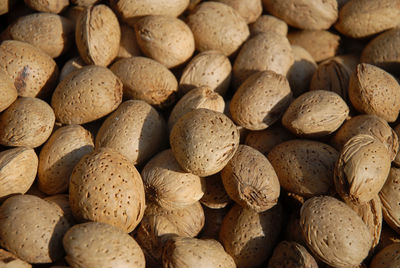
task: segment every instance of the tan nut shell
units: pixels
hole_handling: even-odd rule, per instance
[[[399,182],[400,174],[400,169],[392,167],[390,171],[389,175],[386,181],[379,194],[382,202],[383,215],[386,223],[393,229],[400,234],[400,207],[399,200],[400,186],[399,188],[400,180]]]
[[[181,76],[179,83],[180,90],[185,93],[194,88],[204,86],[210,87],[210,89],[222,95],[224,95],[228,89],[230,84],[232,67],[230,61],[225,55],[218,51],[209,50],[211,51],[205,51],[196,55],[186,66]]]
[[[274,168],[265,156],[257,150],[245,145],[240,145],[234,156],[228,163],[221,172],[221,177],[225,188],[230,198],[243,207],[249,209],[253,210],[259,213],[269,209],[277,204],[280,193],[280,186],[277,174],[275,172]]]
[[[171,147],[177,161],[183,169],[196,175],[204,177],[212,175],[220,171],[234,155],[239,145],[239,133],[237,128],[231,120],[224,114],[211,110],[200,108],[187,113],[179,119],[172,129],[170,136],[170,141]]]
[[[283,268],[288,267],[309,268],[318,268],[318,265],[313,256],[308,252],[306,248],[296,242],[282,241],[276,247],[268,263],[268,268]]]
[[[31,148],[37,147],[43,144],[49,137],[53,129],[55,118],[54,112],[48,104],[40,99],[28,97],[23,97],[18,99],[0,115],[0,144],[7,146],[25,146]]]
[[[75,167],[71,175],[69,189],[70,204],[74,217],[79,221],[94,221],[107,223],[117,227],[125,232],[130,232],[138,225],[144,214],[145,204],[145,196],[143,184],[139,173],[131,162],[122,155],[112,149],[104,148],[100,148],[93,152],[84,156]]]
[[[168,141],[166,125],[161,115],[150,105],[143,101],[137,100],[129,100],[122,103],[117,110],[113,113],[104,121],[97,134],[95,143],[97,148],[104,147],[112,148],[126,157],[135,165],[145,163],[151,156],[160,151]]]
[[[114,74],[120,78],[124,86],[124,95],[128,98],[143,100],[152,105],[162,108],[169,106],[175,101],[176,96],[176,92],[178,89],[178,83],[173,73],[161,64],[151,59],[143,57],[131,57],[133,58],[120,59],[109,68],[114,72]]]
[[[263,71],[254,74],[244,81],[234,95],[230,103],[230,112],[234,121],[239,125],[250,130],[262,130],[267,128],[280,119],[292,100],[292,93],[288,81],[285,76],[276,73],[272,71]]]
[[[283,36],[286,36],[288,31],[288,25],[282,20],[275,17],[271,15],[262,15],[253,23],[250,26],[249,24],[251,35],[254,36],[260,33],[271,31],[275,31],[274,32]]]
[[[196,49],[201,52],[208,50],[217,50],[223,53],[224,55],[229,56],[235,52],[249,36],[249,30],[246,22],[236,10],[229,6],[218,2],[201,2],[196,8],[187,18],[187,22],[193,33],[195,41]]]
[[[311,0],[263,0],[264,6],[269,13],[283,20],[291,26],[302,29],[319,30],[328,29],[338,19],[338,6],[336,0]]]
[[[93,139],[89,131],[88,131],[79,125],[69,125],[58,129],[52,134],[41,150],[39,156],[38,181],[38,186],[41,191],[47,194],[52,195],[65,192],[68,188],[70,176],[74,167],[84,155],[92,152],[94,147]]]
[[[263,10],[262,6],[262,2],[259,0],[251,0],[247,1],[237,0],[216,0],[216,2],[224,3],[225,4],[230,6],[238,12],[245,20],[247,24],[249,24],[255,22],[260,15],[261,15]]]
[[[20,259],[16,256],[13,254],[2,249],[0,249],[0,266],[4,268],[31,268],[32,266],[28,263]]]
[[[399,253],[400,249],[400,243],[395,243],[386,247],[376,254],[372,260],[370,266],[370,268],[378,268],[382,267],[389,268],[395,268],[400,266],[400,257]]]
[[[256,212],[243,208],[236,204],[231,209],[225,217],[222,224],[219,236],[219,238],[225,249],[234,259],[237,267],[258,267],[268,258],[278,240],[281,226],[283,222],[283,210],[281,205],[279,204],[268,210],[259,214]]]
[[[121,32],[121,37],[119,51],[117,57],[117,59],[134,57],[135,56],[139,56],[142,54],[138,45],[135,32],[133,28],[125,24],[121,24],[120,26]]]
[[[247,40],[244,44],[235,60],[233,67],[234,86],[238,87],[249,77],[256,72],[268,70],[273,71],[278,74],[285,76],[292,65],[294,61],[292,49],[286,37],[271,31],[267,32],[261,33]]]
[[[384,119],[389,122],[393,122],[397,119],[400,109],[400,86],[395,77],[380,68],[373,65],[363,63],[358,65],[355,71],[350,78],[348,90],[349,97],[355,109],[361,113],[366,114],[374,114]]]
[[[334,173],[334,181],[336,190],[341,197],[356,203],[360,203],[367,202],[374,198],[379,192],[385,183],[386,179],[389,174],[391,161],[387,149],[379,140],[372,136],[360,134],[350,139],[344,146],[337,161]]]
[[[23,260],[32,263],[50,263],[63,257],[62,237],[70,226],[61,209],[38,197],[30,195],[17,195],[9,198],[0,206],[0,245]]]
[[[300,223],[305,239],[310,250],[326,263],[335,267],[349,267],[359,265],[367,256],[372,244],[372,238],[367,227],[357,213],[344,203],[330,196],[320,196],[311,198],[305,202],[301,209],[301,213]]]
[[[51,105],[53,107],[57,120],[64,124],[84,124],[98,119],[110,113],[116,109],[122,101],[122,83],[119,78],[112,73],[109,69],[100,66],[89,65],[69,74],[66,78],[59,83],[52,96]]]
[[[18,93],[14,85],[14,81],[11,78],[7,72],[0,68],[0,89],[1,87],[0,94],[0,112],[4,111],[7,108],[17,99],[18,95]]]
[[[45,0],[47,1],[39,0],[24,0],[25,4],[29,7],[37,11],[43,12],[58,13],[62,12],[69,4],[69,0]]]
[[[13,40],[6,40],[0,44],[0,68],[3,68],[13,80],[15,88],[17,89],[19,96],[27,97],[46,96],[48,92],[54,88],[56,84],[58,75],[58,68],[54,60],[48,55],[39,49],[27,43]]]
[[[201,178],[197,176],[182,170],[170,149],[168,149],[159,153],[150,160],[143,169],[141,174],[145,188],[147,200],[155,203],[166,209],[173,209],[182,208],[191,205],[200,200],[204,193],[204,187]]]
[[[109,65],[117,56],[119,51],[121,35],[121,32],[118,20],[116,16],[108,6],[101,4],[99,5],[91,6],[86,8],[79,17],[76,25],[75,34],[76,44],[80,55],[87,64],[93,64],[103,66]]]
[[[392,159],[394,165],[398,167],[400,166],[400,155],[397,151],[397,153],[394,159]],[[395,133],[397,136],[397,138],[400,134],[400,124],[398,124],[398,125],[393,128],[395,129],[393,129]]]
[[[200,200],[200,201],[204,206],[209,208],[212,209],[220,209],[226,207],[230,202],[231,204],[231,200],[226,192],[226,191],[223,184],[220,173],[218,173],[211,176],[205,178],[204,181],[205,185],[204,194]]]
[[[79,224],[74,226],[68,230],[63,239],[63,244],[67,254],[66,259],[71,267],[97,267],[101,268],[110,267],[130,267],[145,268],[145,259],[141,248],[133,238],[116,227],[104,223],[92,222],[87,223]]]
[[[209,267],[232,268],[236,267],[234,260],[224,249],[220,242],[213,239],[209,239],[205,240],[193,238],[176,236],[168,240],[165,244],[162,257],[163,267],[177,268],[194,267],[204,268]]]
[[[72,214],[72,212],[69,201],[69,195],[67,194],[56,194],[58,195],[47,196],[49,197],[44,197],[43,199],[51,203],[55,206],[59,208],[63,211],[65,217],[69,222],[73,226],[76,222]]]

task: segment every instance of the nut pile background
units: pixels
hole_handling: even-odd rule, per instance
[[[0,0],[0,267],[130,267],[209,268],[296,267],[300,268],[333,267],[400,267],[400,161],[398,136],[400,132],[400,0],[103,0]]]

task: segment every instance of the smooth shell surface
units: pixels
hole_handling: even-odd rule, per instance
[[[17,99],[18,95],[18,93],[14,85],[14,82],[8,74],[2,69],[0,69],[0,89],[1,87],[0,94],[0,112],[4,111],[7,108]]]

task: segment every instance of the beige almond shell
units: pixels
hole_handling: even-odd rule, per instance
[[[9,198],[0,206],[0,245],[23,260],[30,263],[50,263],[63,257],[64,253],[62,243],[62,238],[64,234],[68,229],[70,225],[62,210],[49,202],[35,196],[29,195],[17,195]]]
[[[231,120],[225,115],[219,112],[201,108],[187,113],[179,119],[172,129],[170,136],[170,142],[172,150],[177,161],[185,171],[189,172],[202,177],[209,176],[219,172],[226,165],[236,152],[239,144],[239,133],[237,128]]]
[[[356,69],[353,73],[350,78],[348,90],[349,98],[355,109],[363,114],[374,114],[384,119],[389,122],[393,122],[397,119],[400,109],[400,85],[392,75],[380,68],[370,64],[362,63],[363,64],[358,64]]]
[[[78,221],[94,221],[107,223],[117,227],[127,233],[132,231],[139,223],[143,217],[145,208],[145,196],[143,184],[140,174],[132,163],[125,157],[112,149],[106,148],[100,148],[89,154],[83,156],[73,170],[70,179],[69,194],[71,209],[74,216]]]
[[[6,40],[1,43],[0,48],[0,68],[4,69],[12,79],[20,97],[43,97],[47,95],[49,91],[53,90],[56,85],[58,74],[58,68],[54,60],[44,52],[30,44],[14,40]]]
[[[400,266],[400,257],[399,253],[400,249],[400,243],[394,243],[386,247],[377,253],[373,258],[370,265],[370,268],[378,268],[382,267],[389,268],[395,268]]]
[[[179,83],[180,91],[185,94],[192,89],[203,86],[207,86],[212,90],[222,95],[226,93],[230,84],[232,67],[228,57],[227,57],[219,51],[211,50],[209,51],[205,51],[198,54],[189,61],[182,73]]]
[[[305,239],[310,250],[315,254],[323,261],[329,265],[336,267],[352,267],[360,264],[367,256],[372,244],[372,237],[367,227],[357,213],[344,203],[330,196],[319,196],[307,200],[302,207],[300,213],[301,214],[300,223]]]
[[[346,142],[351,138],[359,134],[365,134],[373,136],[379,140],[385,145],[388,150],[391,160],[395,159],[399,147],[398,138],[394,130],[390,127],[386,121],[379,117],[375,115],[359,115],[353,117],[345,122],[334,135],[331,142],[334,147],[338,150],[341,150]]]
[[[18,258],[18,257],[11,253],[2,249],[0,249],[0,266],[4,268],[31,268],[32,266],[28,263]]]
[[[9,12],[13,5],[13,3],[8,0],[1,0],[0,3],[0,15],[7,14]]]
[[[309,268],[318,268],[318,264],[314,258],[307,250],[307,249],[300,244],[290,241],[283,241],[278,244],[274,250],[272,255],[268,263],[268,268],[283,268],[288,267]]]
[[[181,117],[185,114],[195,109],[203,108],[223,113],[225,108],[224,98],[210,88],[206,86],[202,86],[191,90],[184,95],[175,105],[170,114],[168,121],[168,126],[171,131],[172,128],[179,119]]]
[[[182,170],[170,149],[168,149],[159,153],[150,160],[142,170],[141,174],[145,189],[146,194],[146,198],[149,202],[153,202],[166,209],[176,209],[189,206],[200,200],[204,193],[203,179],[198,176],[186,172]]]
[[[291,103],[285,112],[282,118],[282,124],[293,133],[299,136],[312,137],[320,137],[325,136],[337,130],[342,124],[349,114],[349,108],[344,100],[336,93],[324,90],[314,90],[302,94]]]
[[[93,64],[101,66],[108,66],[117,56],[119,51],[121,36],[121,32],[119,23],[117,17],[108,6],[101,4],[100,5],[90,6],[88,7],[82,12],[77,21],[75,31],[75,38],[77,47],[80,55],[87,64]]]
[[[234,62],[233,69],[234,86],[238,87],[254,73],[261,71],[269,70],[281,75],[285,76],[294,62],[294,58],[291,46],[287,38],[274,32],[270,31],[269,32],[261,33],[247,40],[241,48],[239,53]]]
[[[82,68],[82,67],[86,65],[86,63],[79,57],[74,57],[66,62],[62,68],[60,72],[59,79],[60,83],[65,78],[71,73]]]
[[[384,185],[379,193],[379,196],[381,200],[382,204],[383,215],[386,223],[395,231],[400,234],[400,207],[399,200],[400,186],[399,188],[400,180],[399,182],[400,174],[400,169],[392,167],[390,171],[389,175]]]
[[[138,20],[135,24],[136,39],[141,50],[145,55],[159,62],[169,68],[175,67],[187,61],[192,55],[195,49],[195,43],[193,34],[187,24],[177,18],[171,16],[153,15],[149,15]]]
[[[271,14],[285,21],[289,25],[300,29],[317,30],[324,30],[330,28],[331,25],[334,24],[338,17],[338,6],[336,0],[311,0],[313,1],[305,0],[263,0],[264,8]]]
[[[309,52],[316,62],[319,62],[335,56],[339,47],[340,36],[325,30],[304,30],[302,31],[294,31],[289,33],[287,37],[291,45],[295,45],[300,46],[304,48]]]
[[[236,267],[234,260],[224,249],[224,248],[219,241],[212,239],[208,239],[204,240],[195,238],[185,237],[180,237],[176,236],[168,240],[164,246],[162,258],[163,266],[165,268],[169,267],[174,268],[199,267],[209,267],[232,268]]]
[[[175,76],[163,65],[154,60],[143,57],[133,57],[119,60],[112,65],[110,69],[112,70],[114,74],[120,78],[124,86],[124,94],[127,98],[143,100],[152,105],[162,108],[169,106],[175,101],[178,88],[178,83]]]
[[[397,151],[397,153],[394,159],[392,159],[393,163],[395,166],[400,167],[400,155]],[[393,130],[394,130],[394,131],[398,138],[400,134],[400,124],[396,125],[398,126],[395,126]]]
[[[378,33],[392,28],[400,24],[400,0],[385,0],[381,1],[369,0],[360,0],[358,1],[349,1],[340,9],[338,21],[336,22],[335,27],[340,33],[353,38],[364,38]]]
[[[88,65],[67,75],[66,78],[59,83],[52,96],[51,104],[56,115],[57,121],[64,124],[82,124],[94,121],[105,116],[115,110],[122,101],[122,83],[118,77],[113,74],[110,70],[104,67],[92,65]]]
[[[33,149],[29,149],[25,147],[19,147],[11,149],[0,152],[0,200],[5,198],[12,194],[23,194],[27,192],[33,183],[35,179],[37,173],[38,165],[38,157]]]
[[[117,57],[117,59],[128,58],[142,55],[142,52],[141,52],[137,41],[135,32],[133,28],[125,24],[121,24],[120,26],[121,32],[121,37],[119,51]]]
[[[128,234],[113,226],[104,223],[94,222],[79,224],[74,226],[68,230],[63,239],[63,244],[67,255],[65,259],[72,268],[83,267],[132,267],[145,268],[145,260],[143,252],[137,242]]]
[[[0,89],[1,87],[0,94],[0,112],[2,112],[7,108],[17,99],[18,95],[18,93],[15,86],[14,87],[14,82],[7,72],[0,68]]]
[[[333,189],[333,175],[335,164],[340,154],[332,147],[321,142],[302,139],[304,140],[291,140],[281,143],[272,149],[268,154],[268,158],[274,169],[279,179],[279,182],[282,188],[291,193],[297,194],[301,196],[308,197],[324,194],[328,194]]]
[[[69,0],[45,0],[47,1],[39,0],[24,0],[25,4],[32,9],[41,12],[46,12],[55,13],[57,14],[62,12],[69,4]]]
[[[108,116],[101,126],[97,134],[95,142],[96,148],[105,147],[111,148],[117,151],[129,159],[135,165],[144,163],[153,155],[160,151],[167,142],[168,137],[167,134],[166,124],[164,120],[157,110],[147,103],[140,100],[129,100],[122,103],[115,112]]]
[[[204,178],[205,187],[204,194],[200,200],[202,205],[211,209],[221,209],[227,206],[232,201],[226,191],[223,184],[221,177],[221,173],[218,173],[211,176]]]
[[[389,174],[391,163],[390,156],[386,148],[379,140],[374,137],[369,135],[359,134],[349,140],[342,149],[334,171],[334,181],[336,190],[343,199],[347,199],[355,203],[362,203],[367,202],[374,198],[382,188]]]
[[[219,240],[223,245],[227,253],[231,255],[235,261],[237,267],[258,267],[265,261],[272,252],[275,245],[278,241],[280,231],[283,221],[283,207],[279,204],[268,210],[258,214],[257,212],[240,207],[238,204],[235,204],[224,218],[219,235]]]
[[[218,240],[220,229],[224,218],[227,213],[228,213],[230,209],[229,205],[225,207],[220,209],[213,209],[208,207],[204,207],[205,219],[205,224],[200,235],[200,238],[205,239],[214,239]]]
[[[246,22],[236,10],[229,6],[222,3],[214,2],[201,2],[196,8],[187,18],[187,23],[194,35],[196,49],[200,52],[211,50],[217,50],[227,56],[229,56],[236,52],[242,44],[248,37],[250,33]]]
[[[261,15],[263,10],[262,3],[260,0],[251,0],[247,1],[237,0],[216,0],[216,2],[219,2],[230,6],[238,12],[245,20],[247,24],[249,24],[255,22],[260,15]]]
[[[36,98],[26,97],[19,98],[0,115],[0,144],[7,146],[24,146],[30,148],[35,148],[43,144],[48,139],[52,132],[55,121],[55,116],[51,107],[44,101]]]
[[[283,36],[286,36],[288,31],[288,25],[282,20],[271,15],[260,15],[255,22],[249,25],[251,35],[254,36],[260,33],[271,31],[272,31]]]
[[[41,191],[47,194],[52,195],[66,192],[68,188],[70,176],[74,167],[84,155],[92,152],[94,148],[94,143],[90,132],[79,125],[67,125],[56,130],[42,148],[39,155],[38,182],[38,186]]]
[[[76,222],[73,216],[69,201],[69,195],[67,194],[56,194],[58,195],[47,196],[49,197],[44,197],[43,199],[51,203],[55,206],[59,208],[63,211],[65,217],[69,222],[73,226]]]
[[[225,167],[221,170],[221,176],[224,187],[230,198],[243,207],[260,213],[269,209],[277,204],[280,193],[280,186],[278,177],[272,165],[264,155],[251,147],[244,145],[239,145],[239,147],[235,154]]]

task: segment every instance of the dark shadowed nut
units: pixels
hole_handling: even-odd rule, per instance
[[[400,187],[400,169],[392,167],[390,171],[389,175],[386,181],[379,194],[382,202],[383,215],[386,222],[393,229],[400,234],[400,205],[399,201]]]
[[[204,190],[204,194],[200,200],[203,205],[211,209],[220,209],[226,207],[232,201],[226,191],[223,184],[220,172],[211,176],[204,178],[205,189]]]
[[[400,248],[400,243],[395,243],[386,247],[376,254],[372,260],[370,266],[370,268],[378,268],[382,267],[391,268],[395,268],[400,266],[400,254],[399,256]]]
[[[278,244],[274,250],[273,254],[268,263],[268,267],[271,268],[297,267],[300,268],[317,268],[318,265],[313,256],[308,252],[306,248],[295,242],[283,241]]]

